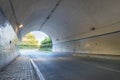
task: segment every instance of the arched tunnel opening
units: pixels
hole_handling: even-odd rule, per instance
[[[37,31],[32,31],[28,33],[23,36],[19,44],[19,47],[20,51],[26,51],[29,50],[27,51],[31,50],[35,50],[47,52],[52,52],[52,47],[53,45],[51,37],[43,32]]]
[[[63,0],[0,0],[0,70],[3,72],[0,72],[0,80],[9,80],[13,79],[18,80],[37,80],[35,78],[39,78],[38,80],[102,80],[120,80],[120,8],[119,10],[120,4],[120,0]],[[29,34],[32,39],[31,41],[26,42],[28,36],[26,34],[33,31],[40,31],[45,33],[51,38],[45,38],[42,42],[41,40],[41,45],[38,45],[38,42],[33,35]],[[29,51],[23,51],[20,53],[25,53],[28,55],[20,55],[19,48],[23,49],[27,49]],[[23,43],[18,44],[20,40]],[[43,52],[42,50],[47,50],[47,52]],[[36,51],[32,49],[38,48]],[[6,68],[4,67],[9,66]],[[35,71],[35,76],[34,74]]]

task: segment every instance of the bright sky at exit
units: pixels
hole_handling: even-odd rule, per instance
[[[40,42],[46,38],[47,37],[49,36],[44,33],[39,31],[34,31],[32,32],[31,32],[39,42],[40,45]]]

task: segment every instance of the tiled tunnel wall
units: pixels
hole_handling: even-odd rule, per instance
[[[15,32],[14,31],[11,25],[5,16],[1,9],[0,10],[0,69],[2,69],[2,67],[3,67],[13,60],[14,59],[19,55],[18,48],[17,47],[18,39]]]
[[[116,55],[120,55],[120,32],[116,32],[114,33],[113,33],[102,35],[89,38],[84,39],[80,39],[71,41],[65,42],[54,44],[53,49],[53,51],[57,51],[68,52],[85,53],[94,54],[105,54]]]

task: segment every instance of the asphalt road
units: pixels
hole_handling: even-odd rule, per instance
[[[35,51],[31,50],[27,51],[22,51],[22,55],[27,55],[31,57],[39,69],[43,76],[44,76],[45,80],[120,80],[120,62],[110,61],[98,60],[100,61],[93,59],[82,59],[79,57],[71,55],[73,54],[63,53],[50,53],[40,52],[36,50]]]

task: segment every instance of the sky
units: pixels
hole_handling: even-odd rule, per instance
[[[32,31],[34,32],[29,32],[32,33],[34,35],[39,42],[40,45],[40,42],[46,38],[47,37],[49,36],[44,33],[39,31]]]

